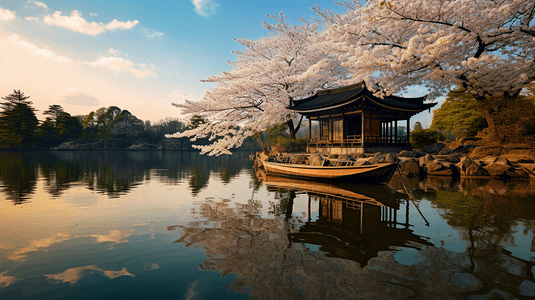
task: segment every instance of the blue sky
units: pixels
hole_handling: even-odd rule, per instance
[[[172,107],[170,102],[179,102],[185,99],[198,99],[215,84],[200,83],[200,80],[230,69],[226,62],[236,57],[230,52],[243,49],[231,38],[243,38],[256,39],[267,34],[260,21],[271,22],[267,16],[284,11],[291,23],[297,24],[300,17],[307,19],[317,16],[310,8],[317,3],[323,8],[334,9],[339,12],[345,11],[331,1],[281,0],[266,1],[216,0],[137,1],[17,0],[1,0],[0,5],[0,95],[4,96],[19,88],[29,96],[38,110],[38,118],[44,119],[41,114],[50,104],[60,104],[72,115],[86,114],[101,107],[114,105],[128,110],[141,119],[155,121],[168,117],[181,117],[179,109]],[[424,120],[424,113],[417,118]]]

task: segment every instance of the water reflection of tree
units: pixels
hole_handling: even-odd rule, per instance
[[[251,299],[315,299],[408,298],[428,295],[432,298],[445,292],[451,293],[452,289],[448,284],[447,276],[439,288],[422,284],[417,281],[423,278],[428,283],[436,283],[444,273],[441,269],[444,265],[440,258],[440,266],[428,271],[428,264],[413,271],[410,267],[397,265],[388,254],[380,254],[381,258],[375,261],[370,268],[364,268],[352,260],[329,257],[322,251],[311,251],[304,243],[292,242],[291,235],[299,232],[303,220],[293,217],[288,219],[284,217],[262,218],[260,214],[261,203],[255,200],[250,200],[245,204],[236,204],[236,207],[230,207],[227,199],[219,202],[208,201],[199,205],[200,220],[182,227],[181,238],[174,243],[183,243],[188,247],[203,247],[208,258],[198,267],[202,270],[219,272],[224,276],[232,273],[237,275],[237,279],[229,285],[229,290],[240,293],[247,293]],[[281,194],[280,200],[288,199],[289,194]],[[415,278],[405,279],[409,273]]]
[[[13,153],[9,152],[4,152],[0,157],[0,190],[6,194],[6,199],[12,201],[16,206],[26,202],[30,199],[30,195],[36,190],[37,173],[36,166],[32,158],[17,152]]]
[[[158,180],[170,184],[178,184],[187,181],[191,190],[195,194],[206,187],[212,172],[218,172],[221,179],[225,184],[238,175],[243,168],[247,168],[252,164],[248,159],[248,153],[237,152],[234,156],[216,157],[202,156],[193,151],[164,152],[160,151],[142,151],[138,152],[124,151],[80,151],[76,152],[66,151],[32,153],[28,152],[18,153],[0,153],[0,180],[2,184],[2,190],[6,193],[8,198],[18,204],[28,200],[34,191],[39,170],[45,184],[45,190],[53,196],[59,196],[74,185],[82,185],[89,189],[115,197],[125,194],[145,180],[151,180],[151,172],[154,172]]]

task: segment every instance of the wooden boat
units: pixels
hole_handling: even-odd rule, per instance
[[[358,183],[388,183],[396,170],[397,163],[387,163],[371,165],[345,166],[317,166],[302,164],[278,163],[261,160],[267,175],[275,175],[318,180],[346,181],[350,181]]]
[[[385,185],[379,185],[371,186],[368,184],[358,184],[346,182],[323,182],[270,175],[263,178],[263,183],[269,187],[278,188],[282,188],[295,191],[297,193],[308,193],[309,196],[315,196],[332,199],[348,203],[365,203],[378,206],[385,206],[397,209],[399,208],[399,203],[394,197],[389,187]]]

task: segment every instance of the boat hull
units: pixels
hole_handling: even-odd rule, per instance
[[[347,181],[367,183],[388,183],[390,180],[396,169],[397,165],[396,163],[389,163],[373,165],[353,166],[316,166],[297,164],[290,164],[262,161],[265,170],[267,175],[275,175],[299,178],[320,180],[339,181]]]

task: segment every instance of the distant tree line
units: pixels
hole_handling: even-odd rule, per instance
[[[153,124],[149,121],[143,121],[127,111],[115,106],[102,107],[85,115],[72,116],[59,105],[52,105],[43,113],[46,117],[44,121],[39,121],[36,116],[32,101],[21,90],[14,90],[12,94],[2,97],[4,101],[1,105],[0,118],[0,149],[50,149],[69,142],[78,145],[95,145],[89,149],[106,149],[110,150],[125,149],[134,145],[150,145],[149,149],[156,149],[168,140],[178,140],[176,139],[166,139],[164,135],[195,128],[205,121],[200,117],[194,115],[187,124],[176,118],[166,118]],[[178,150],[191,149],[191,142],[186,138],[180,140],[181,147],[174,147]]]

